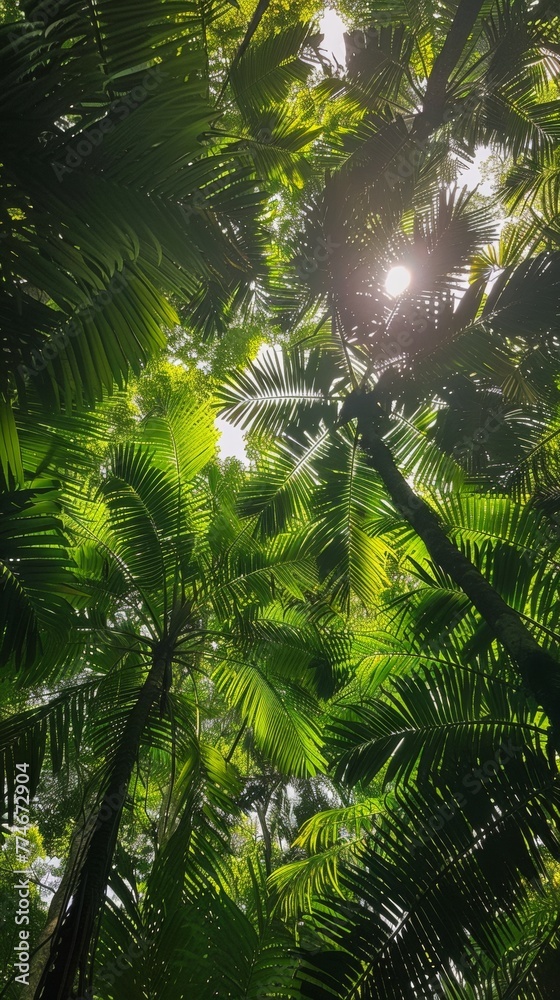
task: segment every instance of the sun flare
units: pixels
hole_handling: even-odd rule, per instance
[[[388,271],[385,282],[385,288],[388,294],[393,297],[397,297],[403,293],[409,285],[411,280],[411,275],[408,269],[400,265],[392,268]]]

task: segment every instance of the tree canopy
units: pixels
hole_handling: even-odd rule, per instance
[[[560,4],[551,0],[357,0],[337,7],[345,26],[346,64],[331,59],[318,3],[244,0],[15,0],[1,6],[3,152],[0,179],[0,317],[4,362],[0,385],[0,789],[2,796],[0,899],[4,972],[0,995],[10,1000],[269,1000],[547,999],[560,995],[560,604],[557,581],[560,546]],[[245,432],[245,457],[225,456],[216,417]],[[486,184],[472,178],[485,158]]]

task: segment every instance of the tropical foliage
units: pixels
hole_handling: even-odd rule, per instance
[[[6,967],[2,996],[32,1000],[183,998],[376,1000],[438,997],[478,1000],[556,997],[560,963],[560,608],[557,585],[560,542],[559,375],[560,212],[558,206],[560,11],[555,3],[491,0],[416,3],[364,0],[339,8],[347,23],[345,68],[327,59],[317,28],[322,9],[303,5],[59,0],[3,5],[2,320],[1,451],[0,770],[4,817],[0,898]],[[244,430],[248,461],[222,457],[215,415]],[[462,182],[467,164],[489,157],[488,193]],[[16,878],[30,884],[28,921],[15,921]],[[32,808],[21,830],[21,768],[27,773]],[[18,974],[14,949],[23,936],[31,955]]]

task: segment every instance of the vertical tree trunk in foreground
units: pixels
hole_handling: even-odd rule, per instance
[[[21,1000],[32,1000],[42,976],[48,963],[51,950],[51,940],[61,920],[69,898],[72,894],[72,883],[74,872],[81,869],[91,833],[95,825],[95,815],[90,815],[84,823],[77,822],[72,835],[69,852],[61,882],[51,900],[49,907],[46,924],[37,941],[31,957],[29,979],[29,983],[22,991]]]
[[[518,615],[501,597],[475,566],[465,557],[447,536],[433,511],[410,487],[396,465],[389,448],[370,426],[365,426],[366,421],[363,417],[358,424],[362,444],[369,465],[374,468],[382,480],[394,504],[423,541],[433,561],[440,566],[469,598],[517,667],[525,687],[534,697],[546,713],[553,728],[554,747],[559,748],[560,728],[560,665],[556,659],[539,645]]]
[[[111,771],[109,783],[103,798],[94,829],[72,895],[71,903],[53,936],[50,956],[36,991],[34,1000],[70,1000],[76,977],[80,972],[80,991],[85,989],[88,961],[92,940],[105,895],[112,860],[116,844],[125,796],[137,760],[142,736],[152,708],[162,691],[164,679],[170,663],[171,651],[162,644],[154,652],[151,669],[125,724]]]

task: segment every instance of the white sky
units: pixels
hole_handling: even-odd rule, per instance
[[[246,463],[247,457],[244,442],[244,438],[243,433],[239,427],[232,424],[221,417],[215,418],[215,426],[220,432],[221,436],[218,443],[218,448],[221,458],[235,457]]]
[[[489,157],[491,153],[491,148],[482,146],[478,148],[474,158],[473,163],[458,173],[458,179],[459,183],[465,184],[470,188],[478,187],[478,191],[483,195],[493,194],[494,186],[491,180],[481,181],[481,166]]]
[[[346,30],[344,23],[337,12],[332,9],[327,9],[320,21],[320,30],[324,36],[323,42],[321,47],[326,53],[328,58],[332,56],[343,66],[345,66],[345,47],[343,35]]]

